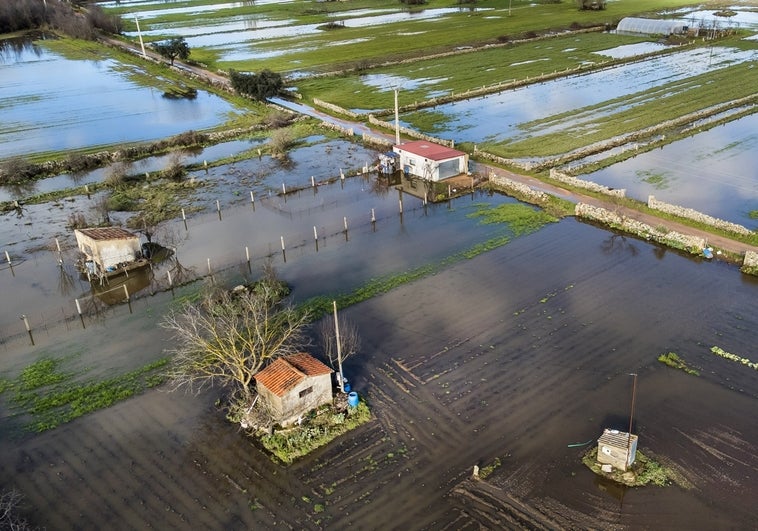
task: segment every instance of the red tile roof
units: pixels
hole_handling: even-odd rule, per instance
[[[128,230],[118,227],[97,227],[93,228],[89,228],[77,229],[79,232],[93,240],[98,241],[120,239],[129,239],[138,238],[138,236]]]
[[[407,142],[393,147],[398,149],[433,160],[443,160],[450,159],[465,155],[465,153],[446,146],[436,144],[423,140]]]
[[[254,376],[257,383],[263,386],[277,396],[281,397],[307,377],[317,376],[332,373],[333,370],[307,353],[301,353],[278,358]]]

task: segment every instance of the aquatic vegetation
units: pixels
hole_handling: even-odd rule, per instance
[[[670,367],[681,370],[688,374],[699,376],[700,373],[696,369],[690,368],[688,364],[675,353],[673,352],[670,352],[662,354],[658,357],[658,361],[659,361]]]
[[[371,420],[371,412],[362,399],[357,407],[348,409],[347,414],[334,415],[329,413],[330,406],[318,412],[312,412],[300,425],[287,430],[277,431],[270,435],[263,435],[260,440],[264,447],[283,463],[289,464],[298,458],[307,454],[317,448],[325,445],[337,437]]]
[[[678,475],[672,470],[668,469],[639,450],[637,450],[635,460],[630,469],[625,472],[614,468],[612,472],[606,473],[601,470],[601,465],[597,461],[597,446],[593,446],[582,458],[582,462],[596,474],[605,477],[623,485],[632,487],[643,486],[650,484],[663,487],[669,485],[673,482],[679,484],[680,482]]]
[[[713,353],[725,359],[740,363],[746,366],[755,370],[758,370],[758,362],[752,362],[749,358],[744,358],[726,351],[717,346],[713,346],[710,350]]]
[[[40,432],[53,429],[60,425],[97,410],[109,407],[115,403],[140,393],[147,389],[161,384],[164,378],[160,371],[168,361],[166,357],[127,373],[105,379],[79,381],[82,373],[63,371],[62,367],[74,356],[63,358],[44,357],[24,368],[16,379],[5,379],[0,387],[0,393],[9,393],[9,403],[14,415],[31,417],[25,428],[31,431]]]
[[[509,228],[515,236],[522,236],[536,231],[543,227],[545,224],[558,221],[557,218],[546,212],[521,203],[504,203],[496,206],[483,207],[468,215],[469,218],[480,218],[480,223],[489,224],[503,223],[508,225]]]

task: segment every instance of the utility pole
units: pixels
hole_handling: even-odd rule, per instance
[[[138,19],[136,15],[134,16],[135,20],[139,39],[141,47],[142,54],[144,58],[147,58],[146,52],[140,28]]]
[[[396,87],[394,90],[394,99],[395,121],[395,137],[396,145],[400,144],[399,120],[398,94],[398,90]]]
[[[344,394],[344,381],[342,369],[341,344],[339,330],[338,318],[336,300],[333,303],[333,307],[335,327],[335,333],[336,345],[338,360],[339,384],[340,391]]]

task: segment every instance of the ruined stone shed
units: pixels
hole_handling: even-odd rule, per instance
[[[85,255],[85,259],[94,263],[100,273],[116,268],[121,264],[135,261],[141,254],[141,246],[139,236],[125,229],[118,227],[97,227],[93,228],[76,229],[74,232],[79,250]]]
[[[332,393],[331,374],[333,370],[306,352],[278,358],[255,375],[256,385],[260,400],[269,410],[277,423],[284,425],[291,424],[301,416],[318,407],[332,401]]]
[[[617,469],[625,471],[635,462],[638,440],[638,436],[627,432],[622,432],[618,430],[605,429],[603,433],[598,440],[597,461],[602,464],[609,464]]]

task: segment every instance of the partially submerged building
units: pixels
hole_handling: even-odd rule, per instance
[[[608,464],[617,469],[626,471],[635,461],[638,440],[638,436],[617,430],[605,429],[603,433],[598,440],[597,459],[598,463],[604,464]]]
[[[94,276],[104,276],[127,268],[131,265],[142,266],[141,257],[141,246],[139,236],[125,229],[118,227],[97,227],[93,228],[76,229],[74,232],[79,250],[83,253],[86,272]]]
[[[436,182],[468,172],[468,154],[449,147],[423,140],[418,140],[393,146],[393,152],[397,154],[397,164],[406,176],[413,176],[423,179]]]
[[[331,374],[333,370],[306,352],[278,358],[255,375],[256,385],[259,398],[272,415],[275,421],[283,425],[291,424],[304,414],[322,405],[332,402],[332,393]]]

